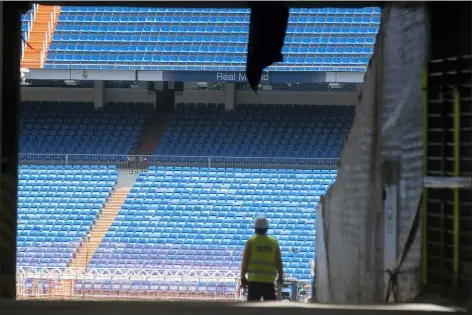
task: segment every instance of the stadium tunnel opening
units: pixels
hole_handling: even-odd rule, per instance
[[[173,83],[167,83],[167,89],[173,90],[172,89],[175,89],[175,86],[172,87]],[[78,86],[80,86],[81,84],[80,81],[78,81],[78,84],[77,81],[76,81],[74,79],[75,83],[77,83]],[[223,164],[229,163],[227,161],[223,161]],[[204,162],[208,166],[207,161]],[[261,86],[263,88],[264,87],[264,84],[262,84],[262,86]],[[195,104],[197,108],[198,107],[198,104]],[[126,163],[130,163],[130,161],[128,161]],[[188,161],[182,162],[181,163],[184,163]],[[169,99],[169,102],[171,102],[171,100]],[[10,94],[11,97],[13,94]],[[131,161],[132,164],[134,161]],[[119,85],[119,82],[117,83]],[[69,87],[70,85],[68,85]],[[165,88],[163,88],[164,90]],[[218,104],[216,104],[218,106]],[[191,106],[192,108],[193,106]],[[185,109],[187,109],[186,107]],[[177,170],[178,172],[179,170]],[[91,176],[93,176],[92,174]],[[69,82],[72,83],[72,82]],[[84,83],[87,84],[87,83]],[[180,90],[180,87],[179,87]],[[12,125],[9,125],[12,126]],[[198,84],[197,85],[198,86]],[[169,108],[170,109],[170,107]],[[211,166],[211,164],[210,165]],[[9,169],[7,168],[7,169]]]

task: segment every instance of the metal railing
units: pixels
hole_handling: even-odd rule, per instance
[[[88,61],[83,63],[59,61],[61,62],[51,61],[46,63],[51,66],[59,66],[63,69],[69,68],[74,69],[85,67],[88,69],[102,69],[105,67],[117,70],[124,68],[128,69],[143,70],[170,70],[205,71],[245,71],[246,66],[242,62],[236,65],[226,64],[198,64],[189,62],[169,63],[155,62],[157,63],[131,62],[127,61],[122,63],[114,61],[114,63],[97,63]],[[333,66],[325,64],[315,65],[301,65],[291,65],[273,66],[268,69],[270,71],[336,71],[359,72],[365,72],[367,68],[367,65],[352,66]]]
[[[109,268],[93,269],[42,267],[29,267],[19,266],[17,270],[17,298],[22,299],[40,298],[47,299],[141,299],[164,299],[179,300],[184,299],[207,300],[236,301],[242,299],[239,290],[239,275],[238,271],[161,269],[131,269]]]
[[[41,165],[56,165],[60,166],[75,165],[115,165],[120,168],[139,171],[147,169],[150,166],[171,166],[194,167],[223,168],[265,168],[274,169],[278,168],[301,169],[336,169],[339,159],[337,158],[295,158],[273,157],[234,157],[212,156],[184,156],[128,155],[111,155],[89,154],[46,154],[20,153],[20,165],[36,164]]]

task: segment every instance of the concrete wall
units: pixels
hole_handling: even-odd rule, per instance
[[[355,105],[357,98],[357,92],[338,92],[334,93],[298,92],[268,91],[260,91],[257,95],[250,91],[243,91],[235,91],[236,104],[255,104],[260,103],[264,104],[268,103],[273,104],[321,104],[344,105]],[[187,90],[180,96],[176,96],[176,103],[224,103],[225,95],[225,91],[209,91]]]
[[[260,91],[257,96],[251,91],[243,91],[235,91],[235,104],[255,104],[259,103],[282,104],[322,104],[345,105],[352,105],[356,104],[357,96],[357,92],[338,92],[334,93],[296,92],[270,91]],[[36,87],[22,87],[21,92],[21,100],[51,101],[88,101],[93,102],[95,99],[93,88],[70,88]],[[141,89],[123,89],[111,88],[105,90],[105,102],[148,102],[155,103],[155,92]],[[186,90],[180,95],[176,95],[176,103],[225,103],[225,91],[202,91]]]
[[[52,101],[85,101],[94,102],[95,98],[93,88],[64,88],[42,87],[21,87],[21,100]],[[111,88],[109,89],[105,89],[105,102],[142,102],[146,103],[150,102],[154,104],[156,99],[155,92],[141,89],[123,89]]]

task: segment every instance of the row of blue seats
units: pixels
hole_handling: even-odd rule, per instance
[[[152,43],[159,42],[172,44],[178,47],[180,43],[210,43],[219,44],[221,43],[246,44],[248,39],[247,36],[217,35],[179,35],[175,36],[171,35],[164,36],[150,35],[130,35],[110,34],[106,35],[94,34],[78,34],[72,33],[70,34],[58,33],[53,34],[53,42],[75,42],[71,44],[77,44],[77,42],[122,42],[131,43],[129,42],[143,43],[147,42]],[[340,44],[361,45],[368,44],[372,45],[376,42],[374,37],[358,36],[331,36],[322,36],[304,37],[300,36],[292,37],[288,36],[284,40],[286,44]]]
[[[273,154],[271,157],[263,156],[241,157],[237,155],[231,156],[225,156],[223,152],[217,152],[219,155],[211,155],[211,163],[226,163],[245,165],[249,163],[258,164],[263,164],[268,163],[282,165],[301,165],[326,166],[326,165],[334,167],[339,163],[339,151],[337,156],[321,156],[299,157],[290,156],[290,155],[274,157]],[[161,163],[184,163],[188,164],[189,160],[188,156],[167,153],[163,154],[156,152],[151,159],[152,162]],[[209,156],[204,156],[192,155],[190,163],[208,163]]]
[[[178,136],[185,135],[192,135],[193,138],[198,136],[212,138],[221,138],[223,133],[226,135],[232,135],[235,137],[244,137],[249,136],[258,138],[269,137],[264,134],[274,134],[276,138],[283,137],[286,132],[300,135],[299,138],[304,139],[311,139],[316,140],[320,138],[319,135],[326,134],[331,134],[335,136],[339,136],[339,134],[343,134],[349,130],[350,124],[348,123],[341,124],[335,123],[336,126],[316,127],[306,127],[305,122],[295,122],[283,123],[286,127],[279,126],[277,122],[271,123],[267,123],[266,126],[250,126],[254,124],[242,123],[236,121],[231,123],[231,126],[204,126],[198,125],[194,126],[190,125],[182,126],[176,126],[172,125],[167,128],[163,136],[170,135],[174,135]],[[253,125],[263,125],[257,122]],[[301,127],[296,127],[298,125]]]
[[[203,15],[175,15],[153,14],[142,14],[138,15],[128,14],[122,14],[116,15],[107,13],[97,14],[70,13],[68,14],[59,14],[58,23],[62,23],[66,22],[71,23],[120,23],[124,24],[135,23],[156,23],[160,24],[164,23],[187,24],[249,24],[250,20],[250,15],[245,15],[234,16],[228,15],[221,15],[217,16],[211,15],[207,16]],[[306,14],[308,15],[293,15],[289,17],[289,23],[293,25],[300,24],[329,24],[350,25],[355,24],[359,25],[366,24],[380,24],[380,15],[374,15],[367,16],[345,15],[341,16]]]
[[[47,59],[48,62],[109,62],[136,63],[143,62],[164,63],[195,63],[193,62],[202,63],[230,63],[241,64],[246,62],[246,57],[236,56],[213,56],[209,55],[205,56],[197,55],[193,56],[179,55],[148,55],[140,54],[130,55],[126,54],[120,55],[103,54],[99,55],[62,54],[49,53]],[[314,57],[296,57],[287,57],[285,63],[286,64],[338,64],[365,65],[368,61],[367,57],[358,58],[358,57],[347,58],[333,57]]]
[[[129,161],[128,155],[123,155],[123,152],[119,153],[114,153],[106,152],[103,154],[115,154],[117,155],[105,156],[100,154],[101,151],[97,151],[93,150],[93,153],[84,153],[80,148],[75,152],[64,152],[60,153],[52,149],[50,153],[41,152],[37,153],[26,153],[20,151],[19,158],[22,163],[34,161],[37,162],[49,161],[53,163],[77,161],[80,161],[80,163],[97,162],[118,162]],[[32,148],[32,151],[27,152],[36,152],[36,148]],[[111,149],[104,150],[102,151],[111,151]]]
[[[19,171],[20,181],[20,186],[47,186],[52,188],[55,187],[61,187],[58,191],[67,191],[69,182],[74,182],[73,188],[77,188],[81,186],[88,191],[94,191],[98,187],[104,187],[114,182],[118,175],[118,171],[111,171],[104,175],[94,175],[85,173],[84,175],[77,175],[67,174],[63,175],[49,174],[44,173],[42,174],[29,173],[24,171]],[[91,181],[96,185],[89,186]],[[24,177],[26,180],[22,181]]]
[[[43,170],[52,171],[52,170],[61,171],[84,170],[85,175],[89,170],[93,171],[98,170],[115,170],[117,169],[116,165],[105,165],[107,164],[99,165],[65,165],[61,166],[55,165],[43,165],[28,164],[24,165],[20,165],[20,170],[35,170],[39,171]]]
[[[31,123],[39,122],[40,123],[51,123],[60,122],[77,125],[84,124],[108,124],[121,125],[141,123],[147,118],[147,114],[129,113],[100,113],[86,112],[82,113],[74,112],[67,112],[54,111],[48,112],[44,111],[22,113],[21,119],[26,122]]]
[[[169,8],[147,7],[130,7],[108,6],[62,6],[61,12],[70,13],[81,12],[85,13],[88,12],[119,13],[123,14],[130,13],[169,13],[176,14],[187,13],[210,14],[249,14],[251,10],[243,8]],[[381,14],[381,9],[377,7],[367,7],[365,8],[290,8],[290,14],[296,14],[300,13],[309,14],[307,13],[316,14]]]
[[[176,52],[197,53],[202,52],[236,54],[243,54],[248,52],[246,46],[232,45],[220,45],[216,46],[196,45],[167,46],[159,45],[129,45],[127,42],[122,44],[106,44],[100,43],[92,44],[51,44],[49,51],[53,52],[130,52],[153,53]],[[319,44],[305,45],[301,45],[297,44],[293,45],[284,46],[282,50],[282,54],[306,54],[331,55],[335,54],[344,55],[365,55],[370,55],[374,52],[372,47],[360,47],[345,45],[334,45],[330,47],[317,47]]]
[[[281,174],[279,175],[288,174],[298,174],[295,176],[300,176],[312,174],[322,174],[326,175],[329,174],[336,175],[337,171],[334,169],[307,169],[285,168],[245,168],[223,167],[214,168],[204,167],[188,167],[176,166],[172,167],[162,166],[149,166],[146,174],[152,174],[154,173],[158,175],[167,174],[185,174],[185,172],[195,172],[199,174],[207,174],[211,175],[231,173],[243,174],[252,173],[264,173]]]
[[[169,122],[169,126],[182,125],[220,127],[244,126],[265,127],[273,126],[288,127],[317,127],[322,128],[341,127],[341,123],[352,121],[352,116],[347,113],[332,113],[335,117],[322,113],[318,116],[313,116],[313,113],[308,112],[303,115],[286,115],[281,114],[265,116],[263,112],[249,114],[242,114],[201,115],[191,114],[187,115],[183,114],[174,115]]]
[[[187,234],[191,232],[200,233],[206,233],[208,229],[214,229],[216,225],[221,230],[219,234],[232,239],[238,239],[245,238],[252,233],[250,224],[238,222],[245,217],[235,217],[220,219],[214,219],[214,222],[197,223],[196,221],[188,220],[187,216],[192,215],[204,215],[204,213],[195,213],[191,214],[182,212],[182,219],[177,222],[169,222],[174,217],[169,215],[162,216],[161,220],[166,220],[166,222],[158,220],[151,221],[144,219],[130,223],[122,218],[121,220],[116,222],[114,226],[110,228],[110,231],[126,231],[130,229],[134,230],[137,229],[142,232],[157,230],[168,233],[177,233]],[[289,218],[296,219],[297,223],[282,223],[274,221],[271,225],[271,230],[278,235],[285,239],[285,236],[292,234],[297,224],[303,227],[298,231],[306,231],[302,234],[312,235],[313,231],[312,225],[304,223],[308,220],[313,220],[314,214],[308,215],[304,214],[300,216],[291,215]]]
[[[19,218],[27,217],[31,217],[31,215],[47,215],[49,219],[54,219],[51,217],[54,217],[62,215],[66,216],[71,215],[93,215],[97,213],[94,209],[83,208],[87,206],[82,204],[82,207],[71,209],[68,208],[69,203],[59,203],[51,197],[51,201],[45,201],[44,206],[41,206],[44,204],[32,204],[20,202],[18,208],[22,210],[19,214]],[[56,209],[50,209],[50,204],[55,204]],[[23,226],[22,229],[31,229],[31,226]],[[89,204],[94,206],[95,202]]]
[[[163,166],[149,166],[147,172],[150,173],[154,171],[156,174],[160,174],[157,172],[165,172],[165,174],[178,174],[182,172],[189,171],[198,171],[198,173],[210,173],[210,175],[216,174],[233,173],[277,173],[284,174],[282,173],[294,174],[335,174],[338,172],[336,170],[322,169],[306,169],[284,168],[278,168],[280,169],[272,168],[248,168],[220,167],[216,168],[206,167],[201,167]]]
[[[325,188],[322,185],[328,185],[336,176],[327,176],[323,178],[314,179],[310,178],[302,179],[266,177],[257,181],[255,177],[248,177],[250,182],[239,177],[224,179],[210,179],[198,176],[189,177],[185,179],[171,177],[169,181],[167,176],[164,175],[166,179],[159,180],[151,179],[139,179],[136,183],[136,188],[142,189],[144,193],[150,192],[155,193],[183,193],[181,192],[190,193],[195,190],[204,195],[217,193],[221,190],[230,194],[260,194],[257,190],[268,190],[271,195],[283,195],[287,194],[308,195],[312,193],[304,190],[304,186],[318,185],[313,187],[314,191]],[[303,181],[304,184],[299,184],[298,180]]]
[[[202,140],[198,141],[194,141],[190,138],[183,140],[179,140],[179,137],[174,137],[172,141],[161,141],[159,148],[167,150],[179,150],[184,149],[187,147],[199,150],[225,150],[258,151],[284,151],[304,147],[310,151],[314,151],[319,150],[323,151],[331,147],[342,146],[344,140],[333,138],[322,143],[316,140],[308,140],[296,138],[291,138],[279,139],[275,142],[268,138],[264,139],[214,139],[207,141]],[[175,141],[180,141],[180,144],[175,144]]]
[[[92,200],[105,197],[108,197],[110,192],[109,188],[103,187],[105,189],[98,191],[83,191],[79,192],[75,191],[69,191],[62,194],[62,198],[70,198],[69,202],[74,203],[74,200],[80,199],[82,203],[87,201],[87,199]],[[48,198],[44,192],[44,197],[42,192],[38,194],[34,191],[29,192],[22,192],[21,195],[23,197],[35,196],[33,197],[39,200],[37,201],[42,201],[42,198]]]
[[[111,24],[105,25],[83,24],[79,24],[63,22],[56,26],[55,32],[72,32],[85,33],[89,32],[94,33],[108,32],[115,33],[141,33],[141,35],[153,33],[192,33],[231,34],[229,33],[242,34],[249,34],[249,26],[242,24],[236,24],[222,26],[208,25],[203,26],[189,25],[167,25],[159,23],[159,25],[147,25],[130,23],[126,25],[115,25]],[[297,27],[289,26],[287,30],[287,34],[301,34],[305,33],[310,35],[319,34],[378,34],[378,27],[368,27],[350,26],[344,25],[336,27],[327,26],[319,27],[313,27],[305,25]]]
[[[184,211],[180,211],[172,212],[172,210],[164,211],[141,210],[137,210],[127,204],[126,213],[118,215],[116,223],[111,230],[125,231],[131,229],[139,228],[142,233],[143,228],[156,229],[163,229],[167,232],[175,231],[181,233],[192,231],[199,233],[201,229],[211,229],[213,225],[218,224],[220,228],[225,229],[221,234],[231,234],[234,239],[245,238],[238,233],[247,234],[251,234],[251,224],[244,220],[245,216],[250,211],[242,211],[238,215],[226,216],[230,213],[235,213],[234,206],[215,214],[213,210],[206,214],[208,217],[204,223],[200,223],[195,220],[191,221],[188,217],[196,214],[198,212]],[[285,212],[288,210],[296,208],[296,205],[291,208],[285,208],[276,211],[285,213],[281,219],[282,214],[275,213],[270,216],[271,220],[271,228],[278,229],[281,235],[291,234],[310,235],[314,233],[311,225],[305,224],[308,220],[312,220],[314,225],[316,221],[313,209],[308,213]],[[139,219],[132,222],[127,222],[127,216],[135,216]],[[300,225],[300,228],[295,231],[290,229],[294,225]],[[260,209],[256,207],[255,214]],[[301,216],[293,216],[293,214],[299,215]],[[289,217],[285,217],[286,213]]]
[[[322,116],[321,117],[299,116],[268,116],[264,117],[259,115],[255,116],[246,115],[236,116],[220,116],[217,118],[211,119],[207,116],[198,115],[201,118],[195,119],[193,115],[187,118],[183,116],[170,120],[168,125],[176,131],[218,131],[222,129],[229,131],[234,129],[243,127],[252,132],[258,132],[258,130],[264,130],[264,132],[270,128],[274,131],[283,130],[290,128],[304,132],[307,128],[314,129],[321,133],[326,129],[337,128],[350,127],[352,121],[352,117],[345,115],[331,118]]]
[[[44,142],[48,143],[52,146],[58,146],[63,147],[71,145],[73,146],[77,145],[86,146],[88,145],[92,147],[95,146],[108,146],[112,144],[117,144],[121,147],[131,147],[135,146],[131,143],[136,139],[136,136],[119,136],[111,137],[107,136],[103,138],[98,137],[83,137],[86,139],[79,139],[71,137],[61,136],[44,136],[40,135],[36,136],[30,134],[29,136],[21,138],[21,145],[30,146],[36,146],[39,142],[44,143]]]
[[[324,109],[320,109],[306,105],[301,105],[285,106],[282,108],[265,108],[261,105],[261,109],[252,108],[242,109],[238,108],[244,104],[242,104],[235,110],[221,111],[223,110],[214,110],[209,108],[205,109],[192,107],[188,106],[187,108],[178,107],[179,111],[172,116],[173,119],[209,119],[213,120],[217,118],[231,120],[238,119],[242,119],[250,116],[255,117],[257,116],[259,120],[264,119],[264,117],[270,117],[270,119],[276,119],[280,120],[284,117],[296,118],[301,119],[306,117],[307,120],[315,120],[325,119],[333,121],[351,116],[354,114],[354,108],[348,108],[351,106],[341,107],[332,107]]]
[[[108,147],[104,148],[100,146],[92,147],[86,147],[86,146],[78,148],[62,147],[49,147],[51,148],[44,147],[49,145],[46,141],[36,146],[24,146],[20,148],[20,153],[36,152],[36,155],[30,156],[25,156],[25,160],[52,160],[56,161],[59,159],[55,157],[37,156],[43,154],[45,155],[58,154],[68,155],[66,154],[76,155],[127,155],[136,148],[130,146],[114,147]],[[115,156],[106,160],[115,161],[120,160],[124,161],[127,160],[127,157],[123,157]],[[85,159],[89,161],[99,161],[103,158],[91,156],[93,157]],[[72,157],[71,160],[84,160],[84,157],[82,156]]]
[[[58,140],[50,141],[52,140],[41,139],[40,137],[36,137],[31,140],[33,141],[23,142],[19,144],[26,148],[47,146],[42,149],[47,150],[52,149],[65,150],[69,152],[79,152],[83,149],[88,152],[94,149],[113,150],[121,150],[124,154],[128,153],[128,149],[136,148],[136,144],[130,143],[124,143],[121,141],[128,141],[134,139],[126,137],[120,138],[113,138],[106,141],[92,141],[85,143],[79,140],[77,141],[69,141],[65,143],[59,138],[55,138]],[[32,151],[30,152],[40,153],[38,152]],[[60,154],[59,150],[57,153]],[[84,154],[86,153],[84,150]]]
[[[214,131],[199,131],[190,132],[168,131],[164,133],[161,140],[168,140],[160,142],[171,142],[171,144],[179,145],[179,142],[173,142],[176,138],[191,139],[192,142],[197,138],[206,138],[202,140],[211,140],[212,142],[223,143],[232,143],[236,142],[251,143],[252,140],[270,140],[267,144],[273,144],[271,140],[292,139],[314,140],[312,141],[327,139],[344,139],[345,132],[349,129],[345,128],[332,128],[328,129],[328,132],[315,129],[306,128],[308,133],[291,130],[284,132],[284,129],[270,130],[268,127],[265,132],[259,131],[255,132],[251,131],[243,131],[239,132],[230,130],[226,131],[226,130],[220,132]]]
[[[278,177],[268,176],[263,177],[251,176],[253,174],[244,174],[250,176],[236,176],[223,178],[221,175],[216,178],[209,178],[202,175],[193,175],[180,177],[169,175],[158,175],[163,177],[162,179],[150,178],[143,178],[136,181],[136,188],[143,189],[143,191],[149,190],[154,193],[180,192],[183,190],[190,193],[193,190],[199,190],[200,193],[207,194],[217,193],[221,189],[226,192],[231,193],[243,193],[238,190],[245,190],[249,193],[252,192],[256,193],[258,189],[280,191],[287,191],[286,194],[292,194],[297,190],[302,191],[306,185],[321,185],[328,184],[336,177],[331,175],[320,177],[308,177],[304,178],[282,177],[283,174],[274,174]],[[294,174],[284,174],[287,175],[296,175]],[[304,182],[301,185],[299,181]],[[309,195],[311,193],[305,192]]]
[[[220,128],[192,128],[192,131],[178,131],[174,129],[171,129],[165,132],[162,137],[166,138],[202,138],[228,140],[230,141],[235,139],[240,140],[262,139],[266,138],[273,139],[296,139],[313,140],[333,138],[334,139],[343,139],[345,134],[350,129],[347,127],[328,127],[325,129],[304,127],[306,128],[280,127],[261,127],[257,128],[257,131],[248,131],[250,127],[242,126],[246,130],[238,132],[237,127],[226,127],[224,126]]]
[[[78,239],[82,239],[82,237],[78,237],[81,235],[70,236],[66,235],[67,236],[54,236],[56,237],[42,236],[22,236],[17,238],[17,247],[24,246],[30,246],[31,244],[35,244],[39,246],[46,241],[60,243],[64,243],[60,246],[70,246],[70,252],[75,249],[79,243]],[[41,251],[41,246],[37,249]],[[84,235],[84,232],[81,233]]]
[[[151,54],[147,55],[143,54],[128,55],[128,54],[119,55],[103,54],[97,55],[93,54],[89,55],[71,54],[59,54],[49,53],[47,59],[50,61],[98,62],[140,62],[144,61],[149,62],[174,63],[191,62],[199,62],[203,63],[212,62],[235,63],[242,63],[246,62],[246,57],[236,56],[215,56],[209,55],[205,56],[179,55],[168,55],[164,54],[160,55]],[[369,59],[368,57],[313,57],[286,57],[286,63],[291,64],[340,64],[363,65],[367,63]]]
[[[37,177],[40,176],[45,175],[47,180],[62,180],[67,177],[68,181],[72,178],[81,178],[85,176],[92,176],[119,175],[115,169],[59,169],[49,169],[51,170],[43,169],[25,169],[21,168],[19,174],[19,178],[20,180],[29,178],[34,179],[45,179]],[[74,177],[68,177],[72,175]]]
[[[154,152],[153,161],[160,161],[165,162],[167,157],[178,156],[217,156],[237,158],[242,156],[246,157],[261,158],[269,158],[275,155],[279,157],[307,159],[330,158],[337,158],[339,155],[341,150],[335,147],[331,147],[322,152],[315,150],[308,152],[302,148],[290,150],[281,150],[277,151],[267,150],[246,150],[236,149],[232,150],[228,149],[217,149],[213,150],[197,149],[187,148],[189,149],[174,149],[160,148],[160,147]],[[281,162],[281,164],[291,164],[295,163],[304,164],[317,164],[316,161],[291,161]],[[247,159],[241,159],[241,162],[247,162]],[[172,161],[172,158],[167,161]],[[44,151],[49,153],[51,151]]]
[[[193,146],[191,141],[187,141],[185,146],[177,146],[169,144],[163,144],[158,146],[157,153],[177,154],[177,152],[188,152],[200,155],[210,155],[227,154],[230,156],[251,156],[258,155],[267,157],[276,156],[288,156],[292,150],[294,157],[301,155],[308,157],[313,157],[321,155],[331,151],[335,152],[339,152],[343,142],[339,141],[335,143],[322,146],[311,147],[307,148],[308,144],[286,145],[272,146],[263,144],[259,141],[253,141],[249,144],[241,145],[236,143],[230,144],[222,144],[217,148],[213,148],[210,146],[199,145],[197,144]],[[218,145],[218,143],[213,143],[213,145]],[[257,145],[257,148],[252,147]]]
[[[102,125],[130,125],[132,126],[126,126],[126,129],[131,130],[135,129],[133,125],[137,123],[142,123],[145,117],[129,117],[125,116],[118,119],[114,118],[77,118],[55,117],[43,118],[23,116],[22,119],[23,125],[26,126],[29,124],[34,124],[36,123],[44,125],[51,125],[52,129],[56,124],[60,127],[72,127],[70,128],[82,127],[82,128],[86,126],[92,130],[99,130],[107,128]],[[35,129],[38,126],[36,124]]]

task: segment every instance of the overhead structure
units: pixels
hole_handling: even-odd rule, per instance
[[[458,176],[466,177],[471,176],[470,127],[471,100],[470,91],[471,55],[470,46],[471,13],[470,3],[433,3],[429,3],[431,18],[430,36],[431,40],[431,61],[427,71],[429,94],[424,116],[427,122],[425,145],[426,156],[424,173],[429,175]],[[2,71],[1,76],[1,154],[1,173],[0,242],[3,246],[0,250],[0,298],[15,299],[16,263],[16,216],[18,168],[19,108],[20,97],[19,84],[21,80],[20,73],[20,14],[28,9],[28,3],[18,2],[0,2]],[[472,225],[470,189],[462,190],[438,189],[428,188],[425,192],[425,198],[423,222],[423,275],[425,284],[435,288],[440,295],[470,297],[471,277],[467,274],[470,267],[470,241],[469,231]],[[157,2],[158,7],[202,7],[251,7],[251,2],[227,2],[211,3],[189,2],[182,3],[168,2]],[[375,2],[285,2],[292,7],[341,7],[382,6]],[[110,3],[93,2],[81,2],[76,5],[110,5]],[[128,6],[149,6],[150,2],[129,2]],[[444,97],[439,104],[446,105],[441,108],[433,103],[441,93]],[[58,1],[49,3],[57,5]],[[270,11],[270,3],[266,7]]]

